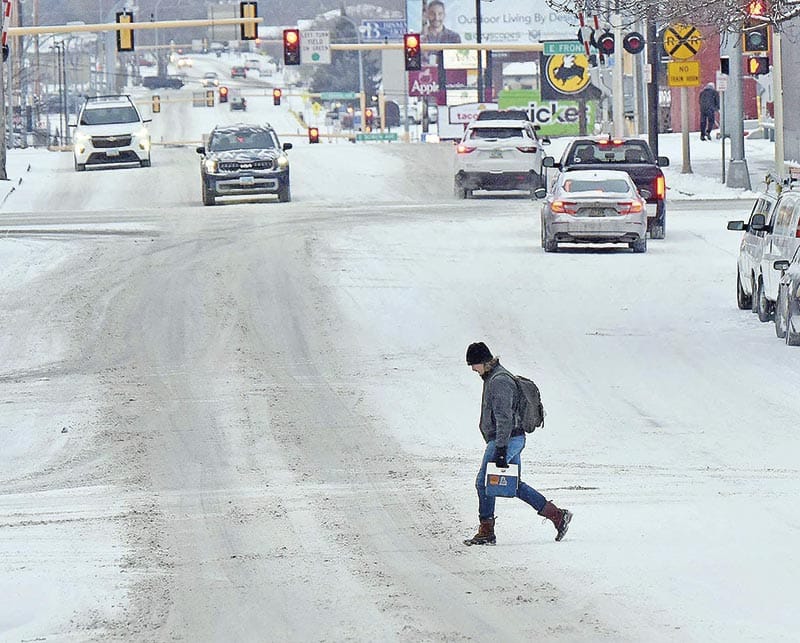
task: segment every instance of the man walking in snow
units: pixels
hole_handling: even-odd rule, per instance
[[[485,483],[487,463],[493,462],[500,468],[506,468],[509,463],[520,465],[520,455],[525,446],[525,431],[515,424],[515,411],[517,407],[519,393],[514,376],[499,363],[499,357],[494,357],[484,342],[469,344],[466,354],[466,362],[483,380],[483,393],[479,427],[486,444],[481,466],[476,479],[480,526],[478,532],[470,539],[463,541],[468,545],[495,544],[494,523],[495,497],[487,495]],[[554,540],[561,541],[567,531],[572,516],[571,512],[557,507],[534,489],[521,481],[521,473],[516,496],[536,509],[538,514],[553,522],[557,533]]]
[[[700,126],[701,140],[711,140],[710,133],[714,125],[716,113],[719,109],[719,95],[713,83],[708,83],[699,94],[699,106],[701,115],[700,122]]]

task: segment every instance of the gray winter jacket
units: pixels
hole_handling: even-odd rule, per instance
[[[496,447],[506,447],[511,436],[524,435],[524,430],[515,427],[514,416],[514,409],[517,403],[518,389],[512,374],[498,363],[482,376],[484,380],[481,411],[479,426],[486,443],[494,439]]]

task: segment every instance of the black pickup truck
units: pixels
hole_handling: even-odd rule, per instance
[[[577,170],[596,170],[605,169],[626,171],[639,189],[647,192],[648,214],[648,229],[651,239],[661,239],[665,238],[666,220],[666,185],[661,167],[669,165],[669,159],[663,156],[655,157],[646,141],[638,138],[626,138],[616,139],[604,137],[586,137],[575,139],[569,144],[558,162],[552,157],[544,157],[542,166],[557,168],[562,171]]]

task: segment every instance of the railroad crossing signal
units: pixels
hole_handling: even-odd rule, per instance
[[[677,24],[672,24],[665,29],[663,39],[664,48],[666,53],[672,58],[678,60],[686,60],[695,56],[701,48],[703,43],[703,37],[701,32],[695,27],[691,25]]]
[[[596,45],[601,54],[608,56],[614,55],[615,43],[614,33],[605,30],[599,37],[596,37]]]
[[[117,33],[117,51],[124,52],[134,51],[134,29],[120,29]],[[116,22],[119,24],[125,24],[134,23],[134,18],[133,13],[126,11],[116,12]]]
[[[630,32],[623,37],[623,47],[625,51],[631,54],[637,54],[643,51],[645,44],[645,40],[642,34],[637,32]]]

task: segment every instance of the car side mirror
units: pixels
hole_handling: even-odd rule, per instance
[[[539,141],[541,145],[549,145],[551,144],[551,140],[547,137],[542,137],[544,138],[540,138]]]
[[[660,167],[664,167],[669,166],[670,162],[668,157],[664,156],[660,156],[658,157],[657,158],[657,165]]]
[[[749,229],[755,231],[764,231],[768,228],[764,214],[754,214],[751,219]]]
[[[151,118],[146,118],[141,120],[143,121],[141,122],[145,123],[152,122],[153,119]]]
[[[742,221],[728,221],[727,226],[727,230],[739,231],[743,231],[747,230],[747,225]]]
[[[196,148],[196,152],[199,154],[204,155],[206,150],[204,146],[199,146]]]
[[[787,260],[776,260],[773,264],[773,268],[782,272],[782,273],[789,268],[790,262]]]
[[[646,200],[651,199],[652,195],[651,191],[647,189],[640,189],[639,192],[642,198]]]
[[[542,166],[550,168],[559,167],[560,165],[556,163],[556,162],[554,158],[555,157],[547,156],[543,158],[542,162]]]
[[[545,198],[547,194],[547,190],[541,187],[534,190],[534,195],[537,199],[541,199]]]
[[[282,149],[285,151],[286,151],[293,148],[293,144],[291,143],[285,143],[282,145]]]

